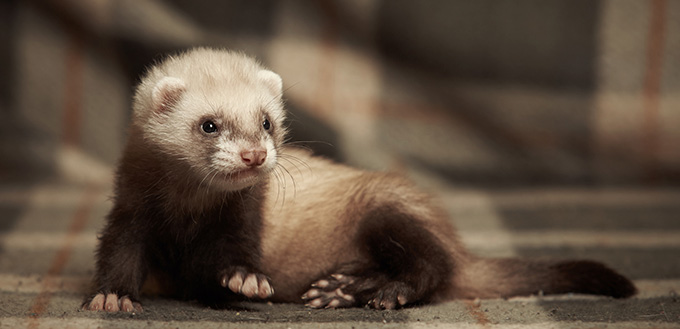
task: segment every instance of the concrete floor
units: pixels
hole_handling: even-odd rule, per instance
[[[94,266],[93,253],[96,243],[96,235],[110,206],[108,185],[89,185],[61,182],[0,184],[0,324],[0,328],[340,328],[395,328],[399,327],[472,328],[680,328],[680,190],[595,189],[534,189],[494,191],[433,187],[459,228],[463,240],[474,252],[488,256],[589,258],[605,262],[633,279],[641,293],[632,299],[622,300],[574,295],[551,297],[534,296],[501,300],[458,301],[394,311],[379,311],[367,309],[312,310],[300,305],[256,303],[244,303],[234,310],[211,310],[195,303],[148,297],[143,299],[145,310],[142,314],[111,314],[80,311],[79,306],[87,290]]]

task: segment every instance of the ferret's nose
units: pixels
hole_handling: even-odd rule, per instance
[[[264,149],[253,149],[251,150],[247,150],[241,151],[240,155],[243,161],[247,166],[251,167],[255,167],[259,166],[263,164],[267,156],[267,151]]]

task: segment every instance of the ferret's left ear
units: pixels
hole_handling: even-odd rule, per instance
[[[281,96],[282,94],[282,81],[281,77],[277,74],[269,70],[262,70],[258,72],[258,78],[265,83],[265,84],[270,90],[274,95]]]
[[[155,113],[160,113],[164,112],[177,103],[186,89],[184,82],[181,79],[172,77],[163,77],[154,87],[152,93],[153,108]]]

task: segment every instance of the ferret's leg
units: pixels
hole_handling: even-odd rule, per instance
[[[132,312],[141,312],[142,308],[138,300],[141,287],[146,276],[147,270],[144,253],[144,244],[134,236],[134,230],[128,230],[115,223],[107,227],[100,240],[97,255],[97,266],[95,280],[97,292],[88,298],[83,305],[83,309],[89,310],[115,312],[119,311]]]
[[[427,301],[437,289],[442,289],[451,277],[454,265],[450,256],[435,236],[425,229],[417,220],[390,207],[385,206],[369,213],[361,222],[356,238],[356,243],[360,246],[364,259],[340,267],[331,275],[313,283],[312,288],[303,295],[309,306],[316,308],[361,306],[366,305],[379,309],[391,309],[403,306]]]
[[[251,299],[264,299],[272,296],[274,291],[268,277],[264,276],[259,268],[260,261],[259,236],[256,227],[245,227],[238,233],[239,239],[233,239],[230,234],[225,236],[224,232],[234,232],[233,228],[218,228],[204,232],[195,239],[190,251],[182,263],[184,275],[191,291],[190,295],[205,304],[214,307],[222,307],[231,301],[245,297]]]

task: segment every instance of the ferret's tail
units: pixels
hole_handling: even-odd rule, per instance
[[[627,298],[637,293],[637,289],[631,281],[603,264],[592,261],[580,260],[558,261],[541,261],[510,258],[508,259],[478,259],[468,264],[462,268],[456,281],[457,295],[464,298],[488,298],[507,297],[537,294],[554,294],[577,293],[610,296],[616,298]]]

